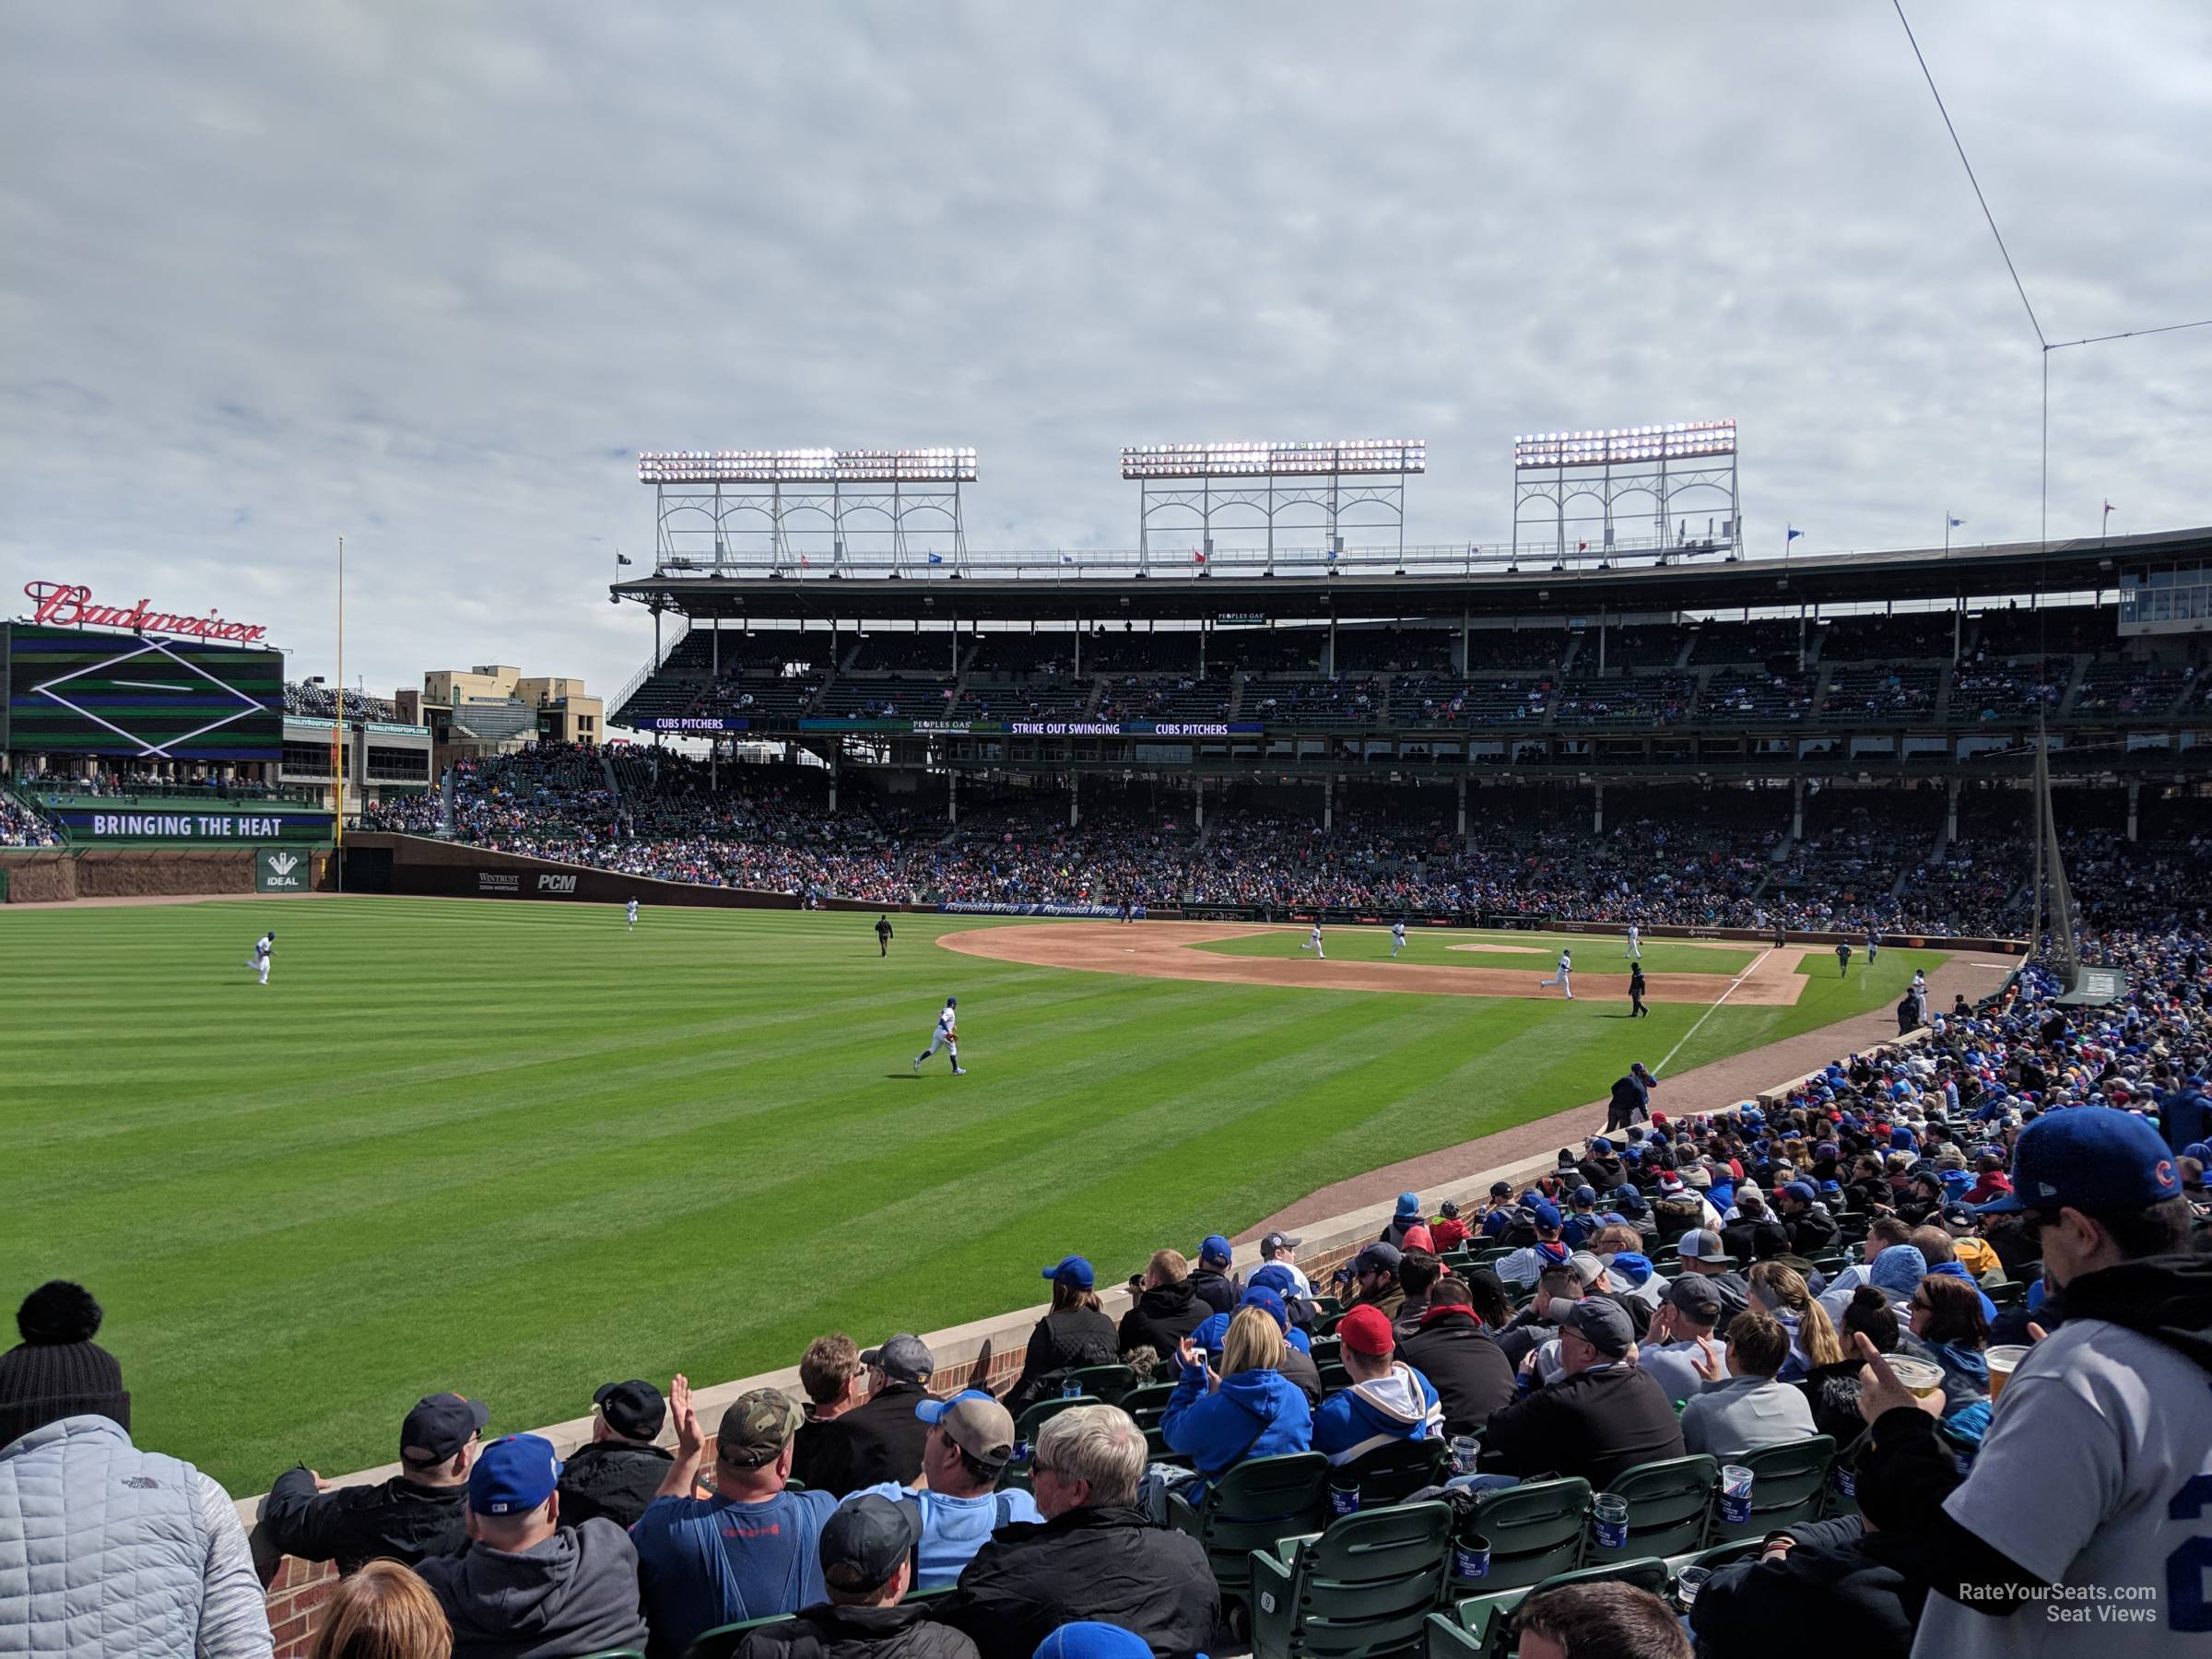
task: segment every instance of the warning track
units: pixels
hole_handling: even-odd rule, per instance
[[[951,950],[988,959],[1056,968],[1146,977],[1288,987],[1493,997],[1558,997],[1558,990],[1538,988],[1547,970],[1312,959],[1296,951],[1307,930],[1250,924],[1157,922],[1130,924],[1109,923],[1053,923],[967,930],[941,935],[936,942]],[[1785,1006],[1796,1004],[1808,982],[1795,969],[1807,954],[1823,954],[1821,947],[1786,947],[1770,950],[1738,982],[1724,973],[1650,972],[1647,977],[1646,1001],[1711,1006],[1725,995],[1732,1006]],[[1258,935],[1280,935],[1286,954],[1282,959],[1225,955],[1195,948],[1208,943]],[[1578,996],[1626,999],[1626,966],[1618,971],[1576,971]],[[1704,946],[1741,953],[1742,944]]]

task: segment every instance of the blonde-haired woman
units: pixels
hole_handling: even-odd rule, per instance
[[[312,1659],[451,1659],[453,1634],[443,1611],[424,1582],[406,1567],[386,1560],[375,1560],[339,1581],[324,1608],[324,1618],[312,1652]]]
[[[1219,1372],[1215,1373],[1206,1351],[1187,1336],[1180,1346],[1182,1372],[1160,1419],[1162,1437],[1171,1450],[1191,1457],[1197,1477],[1178,1488],[1190,1502],[1200,1502],[1209,1483],[1244,1459],[1308,1451],[1311,1444],[1312,1418],[1305,1394],[1279,1371],[1286,1352],[1285,1322],[1265,1301],[1250,1301],[1237,1310],[1224,1335]]]
[[[1825,1367],[1840,1363],[1844,1357],[1841,1340],[1828,1313],[1812,1296],[1805,1277],[1796,1270],[1776,1260],[1755,1265],[1748,1277],[1753,1295],[1790,1333],[1792,1352],[1777,1380],[1794,1382]]]

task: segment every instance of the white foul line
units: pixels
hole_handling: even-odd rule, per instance
[[[1748,978],[1772,951],[1771,946],[1763,949],[1754,962],[1734,980],[1726,990],[1700,1017],[1669,1052],[1652,1074],[1655,1078],[1712,1015],[1745,980]]]

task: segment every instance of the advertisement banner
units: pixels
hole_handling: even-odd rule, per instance
[[[741,732],[748,730],[752,722],[747,717],[715,716],[653,716],[641,717],[627,723],[629,729],[639,731],[676,733],[711,733]]]
[[[309,891],[312,874],[311,855],[307,853],[264,846],[255,850],[255,890],[265,893]]]
[[[203,845],[235,845],[256,842],[324,845],[332,840],[332,815],[327,812],[278,812],[266,808],[218,807],[182,804],[136,807],[118,804],[105,806],[72,806],[49,809],[62,827],[67,845],[77,846],[174,843]]]

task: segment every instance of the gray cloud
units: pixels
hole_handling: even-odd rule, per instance
[[[1403,7],[1215,6],[449,8],[429,4],[152,8],[84,0],[10,11],[0,57],[0,574],[74,574],[101,589],[268,619],[303,673],[329,670],[331,546],[348,536],[348,666],[382,690],[434,667],[501,658],[613,688],[643,656],[643,619],[602,603],[613,549],[651,544],[650,500],[628,465],[637,447],[973,442],[983,453],[970,539],[987,547],[1129,546],[1136,504],[1113,465],[1127,441],[1418,433],[1432,465],[1410,493],[1415,541],[1500,540],[1511,533],[1509,441],[1519,430],[1733,414],[1743,424],[1745,505],[1756,543],[1778,546],[1785,519],[1822,548],[1933,540],[1947,506],[1991,540],[2035,533],[2037,352],[1893,18],[1886,7]],[[1931,6],[1915,23],[2053,338],[2212,314],[2212,14],[2194,3],[1991,4]],[[2203,522],[2212,331],[2060,356],[2053,368],[2053,532],[2091,530],[2106,496],[2132,529]]]

